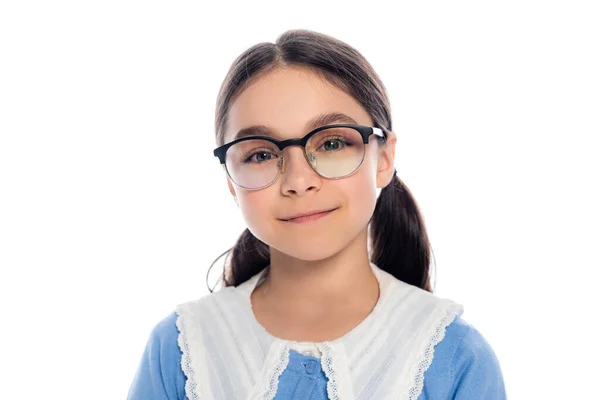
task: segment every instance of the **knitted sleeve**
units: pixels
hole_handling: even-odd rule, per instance
[[[177,315],[173,312],[162,320],[152,329],[144,351],[138,366],[137,371],[127,397],[128,400],[188,400],[184,393],[185,383],[185,377],[181,369],[181,352],[177,344],[178,333],[175,322]]]
[[[424,386],[418,400],[444,399],[465,400],[483,399],[488,400],[505,400],[506,398],[503,379],[499,364],[491,347],[479,332],[461,317],[457,317],[447,328],[444,339],[435,347],[433,360],[431,365],[424,375]]]
[[[506,395],[502,372],[497,358],[491,346],[481,334],[471,325],[463,323],[464,333],[454,353],[450,370],[452,383],[450,399],[458,400],[472,400],[476,399],[497,400],[506,400]]]

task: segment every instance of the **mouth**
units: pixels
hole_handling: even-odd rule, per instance
[[[285,219],[281,220],[285,222],[300,223],[308,222],[317,220],[324,217],[328,215],[338,209],[336,208],[328,210],[320,211],[315,211],[308,213],[299,215]]]

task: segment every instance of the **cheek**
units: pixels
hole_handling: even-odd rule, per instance
[[[377,198],[377,192],[374,180],[371,176],[369,176],[362,179],[346,191],[349,201],[349,205],[353,214],[358,215],[369,215],[373,212]]]
[[[243,192],[238,192],[238,202],[242,216],[249,230],[258,238],[265,241],[265,237],[268,233],[272,224],[272,220],[276,216],[272,213],[273,208],[271,204],[274,195],[268,193],[268,189],[253,192],[249,191]]]
[[[376,176],[377,172],[380,153],[380,149],[378,143],[371,142],[368,146],[365,155],[364,165],[364,169],[369,171],[370,176],[372,176],[373,180],[376,181]]]
[[[265,203],[266,199],[265,199],[256,192],[252,193],[250,192],[238,194],[238,199],[241,211],[245,219],[250,218],[255,214],[264,214]]]
[[[377,146],[369,146],[362,165],[355,175],[350,178],[356,178],[348,188],[349,192],[349,198],[355,203],[352,207],[353,211],[368,219],[372,216],[378,197],[377,180],[378,158]]]
[[[353,186],[357,186],[365,192],[371,193],[371,191],[375,192],[377,183],[378,157],[377,146],[369,145],[365,153],[365,157],[362,164],[359,169],[352,178],[355,177],[358,182]],[[363,194],[367,196],[367,193]]]
[[[373,213],[377,199],[378,194],[376,186],[376,179],[374,169],[365,158],[365,164],[361,166],[360,170],[346,180],[340,181],[340,190],[344,195],[347,200],[347,215],[358,224],[366,224],[370,219]]]

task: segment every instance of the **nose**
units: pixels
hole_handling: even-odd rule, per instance
[[[282,168],[282,179],[281,190],[283,195],[304,195],[311,192],[315,192],[319,190],[322,183],[322,179],[311,167],[305,158],[304,151],[301,147],[291,146],[283,150],[288,152],[284,157],[284,162]]]

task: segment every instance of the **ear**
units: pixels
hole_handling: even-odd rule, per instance
[[[395,154],[395,149],[397,137],[394,132],[389,131],[387,135],[386,143],[381,146],[378,159],[377,180],[377,188],[385,188],[391,181],[394,175],[395,168],[394,164]]]
[[[228,186],[230,192],[233,197],[234,200],[239,207],[239,205],[237,201],[237,197],[234,186],[233,185],[229,177],[226,177]]]

